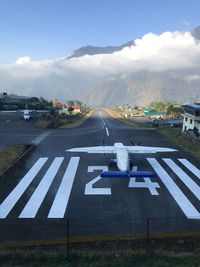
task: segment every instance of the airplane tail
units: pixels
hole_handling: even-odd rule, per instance
[[[108,172],[104,172],[99,175],[103,178],[128,178],[133,177],[137,178],[141,177],[150,178],[156,178],[159,176],[155,173],[150,171],[129,171],[131,172],[127,171],[106,171]]]

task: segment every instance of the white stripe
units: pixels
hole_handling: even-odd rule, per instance
[[[151,165],[162,181],[172,196],[179,206],[186,216],[187,218],[192,219],[200,219],[200,214],[197,210],[187,198],[175,183],[172,179],[162,167],[155,158],[147,158],[148,161]]]
[[[56,157],[51,165],[43,178],[34,192],[30,199],[21,213],[19,217],[20,218],[33,218],[35,217],[40,206],[43,201],[54,178],[64,158],[65,157]]]
[[[182,181],[192,192],[198,199],[199,201],[200,199],[200,188],[186,173],[177,165],[170,159],[168,158],[164,158],[166,159],[163,159],[166,163],[173,171]]]
[[[109,136],[109,132],[107,126],[106,129],[105,127],[107,136]]]
[[[80,157],[72,157],[69,163],[57,193],[49,213],[48,216],[48,218],[63,218],[67,207],[69,198],[71,193],[71,191],[76,173],[78,166],[78,162],[79,164]]]
[[[49,158],[40,158],[29,171],[21,180],[14,189],[7,197],[0,206],[0,218],[5,218],[17,202],[22,195],[33,180],[43,166],[47,160]]]
[[[33,139],[32,142],[33,144],[37,145],[43,141],[44,139],[50,135],[52,131],[47,131],[45,132],[44,132],[40,135]]]
[[[177,159],[187,168],[195,175],[200,179],[200,170],[198,169],[192,164],[187,160],[185,159]]]

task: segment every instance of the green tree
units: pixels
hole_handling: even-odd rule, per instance
[[[83,106],[82,105],[82,101],[81,103],[80,101],[76,99],[75,101],[74,99],[74,106],[79,107]]]
[[[70,107],[71,105],[71,107],[74,106],[74,101],[72,100],[67,100],[66,103],[66,105]]]
[[[40,96],[39,101],[41,104],[46,104],[48,102],[42,97],[41,98]]]
[[[51,102],[53,102],[53,105],[61,103],[56,99],[55,99]]]
[[[70,114],[71,114],[74,109],[72,106],[69,106],[68,110]]]

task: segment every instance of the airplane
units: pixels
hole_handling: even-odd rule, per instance
[[[25,121],[27,121],[31,119],[31,115],[32,111],[34,113],[40,112],[39,113],[43,112],[41,113],[47,113],[50,111],[48,110],[30,110],[27,109],[23,110],[6,110],[0,111],[0,112],[9,113],[15,113],[19,112],[18,113],[22,112],[23,114],[23,116],[22,116]]]
[[[31,116],[30,114],[30,110],[23,110],[25,111],[21,111],[23,112],[23,116],[24,120],[30,120]]]
[[[130,169],[130,162],[129,153],[137,154],[138,153],[148,153],[167,152],[171,152],[178,151],[175,149],[158,147],[140,146],[136,145],[130,146],[125,146],[121,143],[115,143],[114,146],[103,146],[89,147],[73,148],[65,151],[68,152],[76,152],[97,153],[112,153],[116,154],[116,159],[111,159],[110,163],[112,164],[116,164],[117,167],[119,171],[109,171],[101,173],[100,177],[105,178],[114,178],[118,177],[120,178],[139,177],[143,177],[147,178],[154,177],[158,177],[156,173],[149,171],[134,171]]]

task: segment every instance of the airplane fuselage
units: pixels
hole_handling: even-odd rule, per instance
[[[117,166],[120,171],[128,171],[130,170],[129,157],[128,149],[121,143],[115,143],[114,146],[116,149],[116,156]]]

